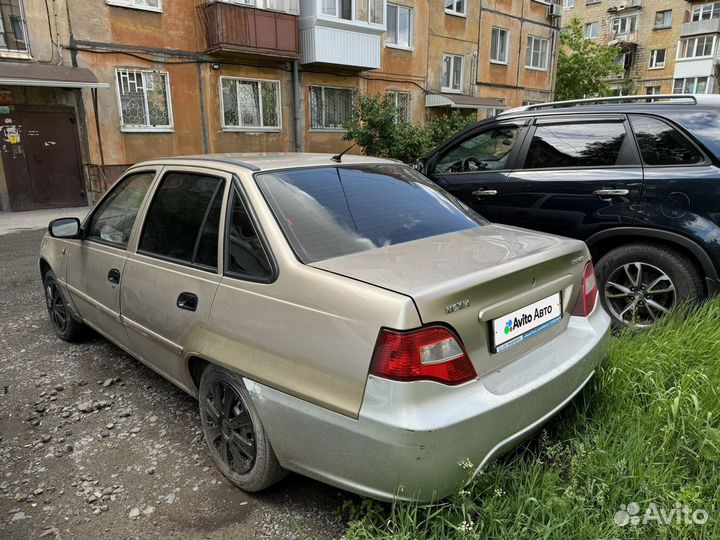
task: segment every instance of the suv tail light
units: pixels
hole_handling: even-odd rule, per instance
[[[586,317],[590,315],[594,308],[596,303],[598,293],[598,289],[592,262],[588,262],[584,269],[582,287],[574,308],[572,315],[577,316]]]
[[[370,369],[371,374],[388,379],[399,381],[429,380],[449,385],[458,385],[476,378],[477,374],[469,358],[459,337],[451,330],[443,326],[429,326],[410,331],[401,331],[382,329],[379,334]]]

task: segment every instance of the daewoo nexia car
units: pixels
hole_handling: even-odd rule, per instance
[[[449,495],[472,476],[458,464],[471,462],[478,470],[490,459],[519,442],[558,411],[588,382],[606,352],[610,318],[596,302],[597,290],[587,247],[580,241],[490,223],[411,168],[392,161],[365,157],[292,154],[268,156],[222,155],[153,160],[130,168],[81,223],[73,218],[53,221],[42,245],[40,265],[50,316],[56,333],[65,340],[75,339],[87,324],[198,399],[203,431],[216,464],[234,484],[248,491],[261,490],[294,471],[372,498],[428,500]]]

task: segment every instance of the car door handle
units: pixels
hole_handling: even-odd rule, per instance
[[[190,311],[196,311],[198,304],[198,298],[195,294],[187,292],[181,292],[177,299],[177,306],[178,308]]]
[[[629,189],[601,189],[593,191],[594,195],[602,197],[625,196],[629,194]]]
[[[496,190],[478,190],[471,193],[476,197],[483,197],[494,196],[498,195],[498,191]]]
[[[114,284],[119,284],[121,275],[119,270],[114,268],[108,272],[108,273],[107,277],[108,281]]]

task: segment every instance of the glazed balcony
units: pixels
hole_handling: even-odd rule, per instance
[[[300,55],[298,16],[298,0],[266,0],[258,5],[285,8],[281,11],[273,9],[262,9],[246,3],[241,4],[217,1],[203,3],[197,9],[205,35],[208,54],[219,55],[229,55],[240,54],[267,58],[271,57],[282,60],[299,59]]]
[[[697,35],[720,33],[720,18],[712,18],[714,19],[696,21],[686,22],[682,25],[681,32],[682,37]]]

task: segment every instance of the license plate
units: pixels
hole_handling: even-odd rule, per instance
[[[551,327],[562,319],[561,293],[556,293],[550,296],[492,321],[493,342],[494,352],[501,352]]]

